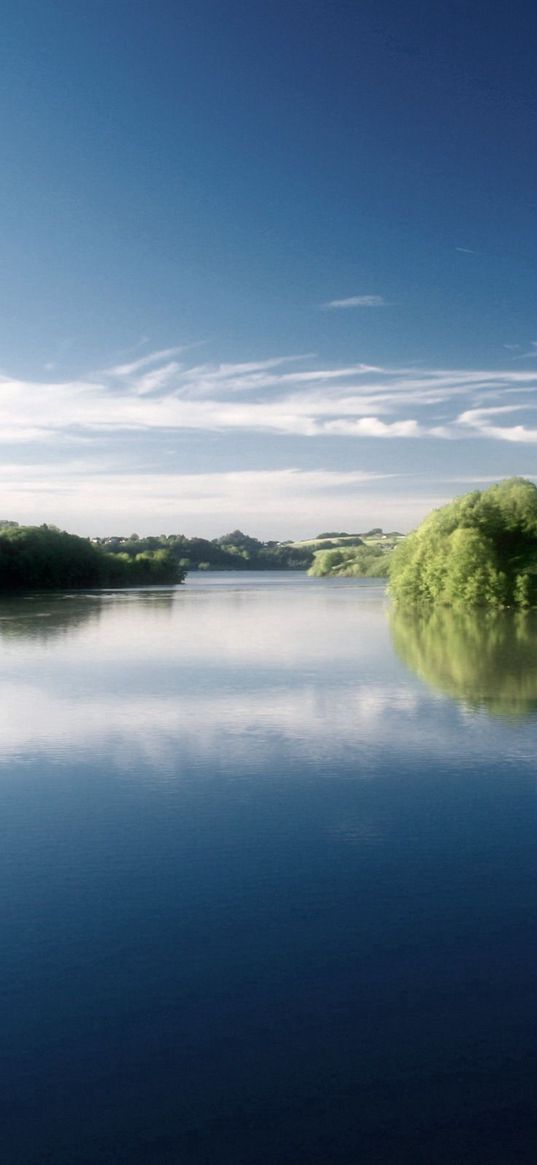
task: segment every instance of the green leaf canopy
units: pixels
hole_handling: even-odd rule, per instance
[[[400,603],[415,603],[496,607],[537,607],[537,487],[530,481],[520,478],[512,478],[499,483],[484,491],[473,491],[432,513],[394,550],[390,565],[390,593]]]

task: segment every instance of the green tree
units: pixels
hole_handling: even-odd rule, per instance
[[[18,527],[3,529],[0,533],[0,590],[7,591],[112,586],[130,586],[154,584],[174,584],[182,581],[184,574],[173,555],[167,550],[148,551],[132,557],[127,554],[112,554],[84,539],[46,526],[36,527]]]
[[[537,605],[537,489],[534,484],[519,477],[496,484],[486,491],[473,491],[428,516],[417,529],[395,548],[390,560],[390,593],[400,603],[431,603],[492,607]]]
[[[363,544],[357,547],[321,549],[315,553],[313,562],[308,572],[312,577],[386,577],[388,573],[390,556],[378,546],[367,546]]]

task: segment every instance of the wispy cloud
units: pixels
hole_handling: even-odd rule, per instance
[[[515,359],[530,359],[537,358],[537,341],[531,341],[529,350],[516,356]]]
[[[141,357],[134,361],[117,365],[105,370],[108,376],[122,377],[129,377],[147,367],[158,364],[171,358],[179,354],[185,350],[184,346],[177,346],[159,350]]]
[[[115,355],[122,357],[131,356],[142,348],[146,347],[150,340],[150,336],[144,334],[139,337],[137,341],[125,348],[119,350]]]
[[[420,427],[414,419],[386,423],[377,417],[363,417],[356,420],[344,420],[340,419],[327,421],[324,427],[326,433],[340,436],[394,437],[406,438],[419,436],[421,432]]]
[[[387,367],[358,363],[323,367],[311,356],[274,356],[258,361],[215,363],[176,359],[179,350],[173,347],[72,380],[25,380],[0,376],[0,441],[3,459],[1,513],[18,520],[49,521],[75,526],[75,515],[85,514],[84,525],[94,532],[137,523],[137,515],[146,515],[148,528],[175,529],[189,521],[191,531],[209,524],[215,534],[242,514],[252,527],[273,537],[288,527],[310,529],[321,520],[357,526],[359,494],[381,478],[361,470],[345,474],[329,468],[336,443],[346,441],[345,456],[359,457],[373,442],[408,446],[425,442],[482,441],[535,445],[537,437],[533,399],[537,385],[537,371],[519,366],[502,370]],[[232,466],[237,466],[237,437],[249,438],[258,455],[262,450],[258,435],[269,435],[300,461],[296,451],[314,441],[305,457],[327,458],[328,468],[308,471],[260,469],[255,472],[178,474],[169,470],[181,448],[185,450],[185,468],[208,469],[214,438]],[[369,496],[363,524],[394,523],[403,512],[407,526],[426,512],[427,500],[391,492],[389,500]],[[428,500],[441,505],[445,496]]]
[[[355,530],[357,521],[367,528],[371,512],[385,517],[390,509],[387,498],[380,500],[371,495],[382,483],[397,475],[364,471],[304,470],[294,468],[204,473],[118,471],[102,462],[98,467],[72,461],[53,469],[46,463],[12,467],[2,482],[2,513],[24,522],[51,522],[92,533],[120,533],[136,527],[140,532],[158,529],[215,535],[235,526],[239,520],[261,535],[284,538],[285,532],[297,536],[314,534],[319,524],[333,523],[335,517]],[[392,521],[401,516],[401,498],[397,496],[390,512]],[[414,509],[423,514],[423,502],[414,498]]]
[[[512,425],[498,425],[494,423],[494,418],[511,414],[515,412],[519,412],[529,406],[514,406],[494,407],[467,411],[458,416],[458,425],[467,427],[482,437],[497,439],[510,442],[528,444],[537,444],[537,427],[528,427],[524,424]]]
[[[384,298],[377,294],[363,294],[341,299],[336,299],[326,302],[321,305],[322,309],[342,309],[365,308],[370,308],[386,306],[386,302]]]
[[[532,431],[523,416],[514,437],[508,426],[484,424],[475,419],[485,416],[484,410],[498,407],[531,408],[530,397],[537,386],[537,374],[528,370],[489,371],[468,369],[386,368],[358,363],[339,368],[308,367],[313,357],[276,356],[265,360],[220,364],[183,363],[169,358],[179,350],[170,347],[128,364],[112,367],[76,380],[26,381],[0,377],[0,438],[6,443],[94,440],[95,436],[131,434],[131,441],[144,435],[185,431],[269,433],[307,437],[344,437],[389,439],[452,438],[477,434],[507,440],[521,440]]]

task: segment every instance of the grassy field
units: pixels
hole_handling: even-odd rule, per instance
[[[296,549],[307,548],[315,551],[326,549],[357,546],[363,543],[364,545],[386,549],[392,548],[405,537],[398,532],[333,535],[329,537],[319,537],[311,539],[299,540],[289,544]]]

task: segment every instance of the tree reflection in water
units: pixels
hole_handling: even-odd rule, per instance
[[[80,594],[76,592],[49,594],[29,593],[24,596],[3,597],[0,601],[0,640],[21,639],[44,642],[61,638],[70,638],[89,624],[99,622],[103,616],[114,608],[135,602],[139,606],[141,602],[147,607],[171,610],[176,591],[173,587],[160,590],[143,589],[99,591]]]
[[[396,608],[391,611],[391,630],[394,647],[404,664],[432,688],[440,691],[474,709],[483,709],[495,716],[517,718],[528,716],[537,710],[537,612],[465,610],[437,607],[426,610]]]

